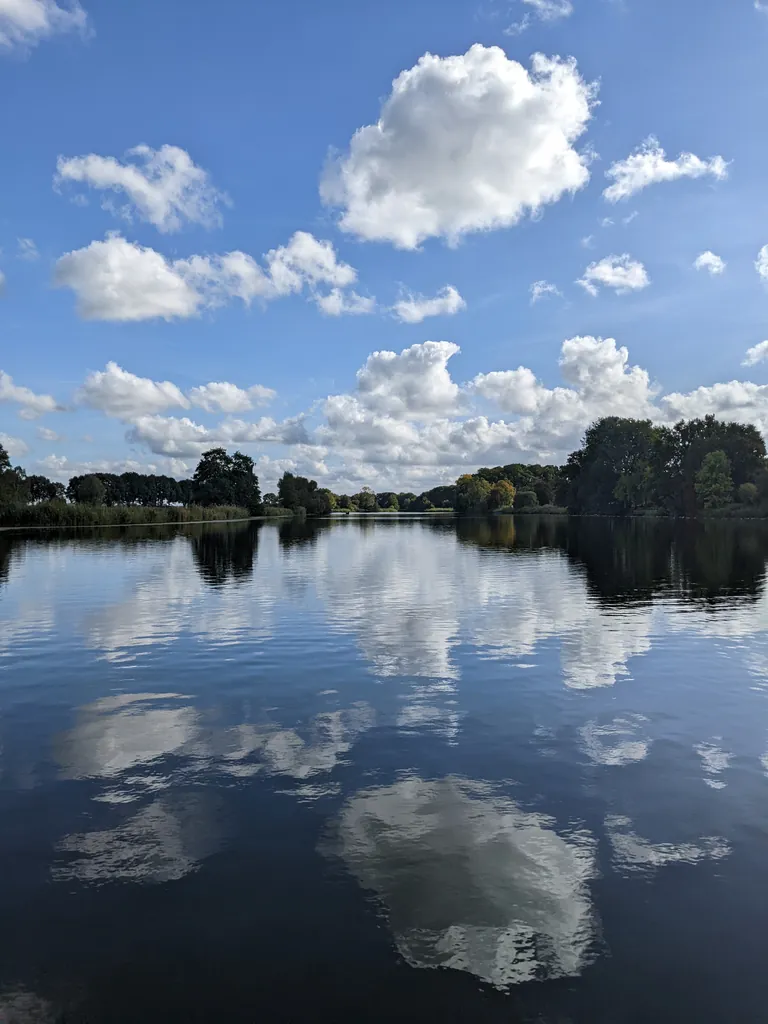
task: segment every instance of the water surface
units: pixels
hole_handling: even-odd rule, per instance
[[[768,914],[768,528],[750,523],[683,523],[523,517],[486,520],[383,519],[0,535],[0,1021],[487,1021],[592,1024],[763,1021],[768,1013],[765,924]]]

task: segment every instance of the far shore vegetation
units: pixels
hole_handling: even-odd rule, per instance
[[[630,516],[696,516],[768,518],[768,463],[764,438],[753,425],[723,422],[710,416],[665,427],[641,420],[606,416],[588,428],[581,447],[570,455],[564,465],[512,464],[482,469],[421,493],[387,491],[378,493],[366,486],[353,495],[337,494],[310,479],[284,472],[275,492],[262,495],[251,457],[219,448],[204,452],[191,479],[136,473],[74,475],[66,485],[12,466],[7,452],[0,445],[0,526],[49,527],[151,524],[269,517],[312,517],[351,513],[558,514]]]

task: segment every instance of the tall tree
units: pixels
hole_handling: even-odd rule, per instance
[[[695,478],[695,490],[697,499],[701,506],[709,509],[722,507],[732,500],[733,492],[733,484],[730,461],[724,451],[718,450],[706,455]]]

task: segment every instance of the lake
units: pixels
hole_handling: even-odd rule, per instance
[[[145,528],[73,533],[0,534],[0,1022],[450,1021],[573,1024],[755,1022],[767,1020],[768,820],[768,526],[762,524],[527,517],[468,520],[395,518]]]

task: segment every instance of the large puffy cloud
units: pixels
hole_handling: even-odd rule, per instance
[[[235,251],[221,255],[197,255],[172,261],[153,249],[128,241],[117,233],[111,233],[102,241],[93,241],[87,247],[67,253],[57,261],[54,280],[57,286],[71,288],[77,296],[79,314],[86,319],[116,321],[136,321],[158,318],[169,319],[194,317],[203,309],[217,306],[236,298],[249,305],[254,299],[266,301],[308,290],[316,302],[337,294],[345,298],[344,290],[357,279],[355,268],[338,260],[331,242],[318,240],[306,232],[296,232],[287,245],[269,251],[264,258],[265,267],[245,252]],[[352,298],[334,312],[367,312],[374,307],[352,309],[356,300],[364,302],[352,292]]]
[[[364,239],[389,241],[399,247],[413,249],[429,237],[443,237],[454,243],[469,232],[505,227],[584,186],[589,178],[588,159],[573,147],[588,125],[595,89],[580,77],[575,62],[534,55],[530,72],[499,49],[475,44],[465,54],[443,58],[428,53],[395,80],[376,124],[360,127],[351,140],[348,152],[328,168],[320,187],[323,201],[341,208],[341,228]]]
[[[154,250],[129,242],[117,234],[111,234],[103,241],[93,241],[87,247],[67,253],[57,261],[54,279],[56,286],[72,288],[77,297],[79,314],[85,319],[115,321],[139,321],[154,318],[172,319],[189,317],[198,313],[203,301],[203,295],[184,278],[173,263]]]
[[[742,365],[749,366],[755,365],[760,362],[768,360],[768,340],[765,340],[749,348],[746,353]]]
[[[259,385],[255,385],[247,389],[243,389],[229,382],[212,382],[198,387],[192,388],[189,393],[189,398],[193,404],[202,408],[209,412],[220,411],[231,414],[248,411],[255,405],[261,405],[268,404],[275,396],[275,390]]]
[[[177,231],[187,222],[211,226],[220,223],[219,204],[227,198],[211,185],[206,171],[196,165],[185,150],[171,145],[164,145],[157,151],[146,145],[140,145],[128,151],[125,162],[109,157],[91,154],[69,158],[58,157],[55,182],[58,187],[65,182],[83,183],[95,189],[124,193],[129,203],[118,212],[128,218],[135,214],[141,219],[150,222],[162,232]]]
[[[654,403],[655,391],[645,370],[629,364],[628,350],[611,339],[577,337],[564,342],[559,365],[567,387],[546,388],[529,368],[480,374],[461,389],[451,378],[446,362],[459,350],[454,344],[436,342],[414,345],[400,353],[374,353],[358,373],[357,388],[352,394],[330,396],[324,404],[325,421],[316,435],[344,467],[363,466],[373,480],[401,487],[426,477],[424,485],[439,478],[448,479],[487,463],[559,461],[577,446],[585,428],[594,418],[610,414],[664,418]],[[480,396],[511,416],[510,420],[495,420],[472,409],[469,403]],[[470,413],[466,418],[459,418],[462,411]]]
[[[360,400],[370,410],[400,418],[408,417],[424,419],[455,411],[459,389],[450,376],[447,366],[448,360],[459,351],[459,347],[451,342],[429,341],[406,348],[399,354],[389,351],[373,352],[357,375],[357,387]]]
[[[84,31],[87,26],[87,14],[76,0],[61,5],[52,0],[0,0],[0,49],[27,48],[52,35],[71,31]]]
[[[660,402],[669,420],[699,417],[711,414],[720,419],[755,424],[764,435],[768,436],[768,385],[758,385],[749,381],[733,381],[700,387],[686,394],[676,393],[667,394]]]
[[[171,381],[158,381],[134,375],[111,360],[103,371],[89,373],[77,395],[79,403],[98,410],[111,417],[131,422],[143,416],[152,416],[171,408],[189,409],[192,404],[210,412],[238,413],[247,411],[255,405],[266,404],[276,396],[273,390],[258,384],[246,390],[230,382],[213,382],[192,388],[186,395]]]
[[[186,417],[141,416],[137,418],[127,436],[130,443],[143,444],[156,454],[177,457],[198,457],[204,449],[213,446],[244,445],[260,443],[287,444],[306,444],[308,439],[303,417],[295,417],[279,422],[269,417],[263,417],[254,423],[231,418],[209,428]]]
[[[119,419],[130,420],[142,415],[158,413],[170,407],[188,408],[190,403],[177,386],[169,381],[158,382],[132,374],[113,362],[108,362],[105,371],[89,373],[79,393],[79,399],[82,403]]]
[[[620,256],[612,255],[589,265],[586,269],[582,278],[577,281],[590,295],[597,296],[600,286],[614,289],[618,295],[645,289],[650,283],[650,279],[643,264],[625,253]]]
[[[456,288],[449,285],[441,289],[435,296],[431,298],[420,295],[407,294],[397,301],[393,307],[393,311],[397,319],[406,323],[421,323],[425,318],[441,315],[453,315],[466,307],[466,303]]]
[[[756,261],[755,262],[755,268],[758,274],[764,281],[768,282],[768,245],[764,245],[760,250]]]
[[[626,199],[653,184],[685,178],[700,178],[706,176],[721,180],[728,176],[728,164],[721,155],[705,160],[691,153],[683,153],[675,160],[669,160],[655,137],[651,136],[634,152],[624,160],[615,162],[606,172],[606,176],[614,182],[602,194],[610,203]]]
[[[52,396],[43,394],[37,394],[27,387],[16,385],[11,376],[0,370],[0,403],[5,402],[13,403],[20,406],[19,416],[24,419],[31,420],[50,412],[59,411],[60,407]]]

